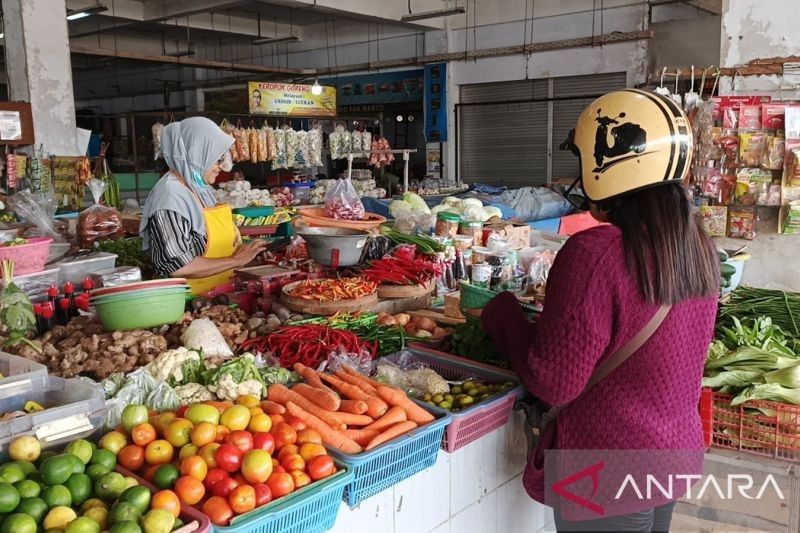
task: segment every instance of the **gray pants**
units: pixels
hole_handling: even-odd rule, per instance
[[[567,521],[562,518],[559,511],[555,509],[555,525],[559,533],[576,532],[635,532],[658,533],[668,533],[675,504],[674,502],[652,509],[632,514],[613,516],[594,520],[580,521]]]

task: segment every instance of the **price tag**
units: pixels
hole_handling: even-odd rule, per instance
[[[92,430],[93,426],[86,413],[71,416],[41,425],[35,428],[35,435],[40,441],[47,442],[52,442]]]

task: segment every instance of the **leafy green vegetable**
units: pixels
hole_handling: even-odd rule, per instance
[[[789,357],[766,351],[760,348],[748,346],[743,346],[728,355],[711,360],[706,362],[706,368],[710,370],[723,368],[727,370],[736,369],[740,369],[744,367],[753,367],[758,368],[765,372],[798,364],[800,361],[794,353]]]
[[[731,405],[738,405],[751,400],[765,400],[796,404],[800,404],[800,389],[785,388],[776,383],[763,383],[761,384],[756,384],[743,390],[732,400]]]
[[[800,363],[799,363],[792,366],[777,370],[765,373],[763,376],[764,381],[768,383],[776,383],[784,387],[796,389],[800,389]]]
[[[41,353],[41,348],[36,344],[30,341],[27,336],[36,329],[36,319],[32,305],[26,294],[13,283],[13,271],[14,263],[10,260],[2,260],[0,264],[0,277],[3,283],[3,288],[0,292],[0,331],[8,337],[4,345],[14,346],[22,342],[27,344],[37,351]]]
[[[763,316],[771,317],[772,321],[794,337],[800,337],[800,294],[776,290],[747,287],[743,286],[732,292],[729,301],[720,306],[720,322],[724,324],[732,321],[733,317],[752,319]]]
[[[143,240],[139,237],[132,237],[123,239],[102,241],[96,245],[97,250],[118,255],[117,262],[118,265],[123,265],[139,267],[145,279],[152,277],[153,271],[150,255],[143,251],[142,246]]]
[[[507,359],[497,351],[491,339],[483,329],[479,319],[470,315],[466,315],[466,322],[455,327],[452,337],[453,350],[456,354],[464,357],[496,366],[506,368],[509,366]]]
[[[759,370],[727,370],[713,376],[703,378],[702,383],[703,387],[719,388],[727,386],[734,387],[746,387],[758,381],[760,377],[765,374]]]
[[[275,383],[287,385],[300,381],[300,376],[294,372],[278,366],[266,366],[259,369],[264,383],[268,386]]]
[[[207,385],[216,385],[225,374],[229,374],[236,383],[241,383],[247,380],[252,379],[264,384],[264,380],[255,363],[255,359],[252,354],[246,353],[223,363],[220,367],[208,369],[202,372],[202,377],[200,383]]]

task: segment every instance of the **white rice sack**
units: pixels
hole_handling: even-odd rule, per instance
[[[210,319],[194,319],[186,330],[181,336],[181,341],[186,348],[190,349],[201,350],[204,356],[211,356],[232,357],[233,353],[222,335],[215,324]]]

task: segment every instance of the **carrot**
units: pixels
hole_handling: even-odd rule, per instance
[[[329,393],[316,388],[304,383],[297,383],[291,389],[323,409],[330,411],[338,411],[340,404],[340,398],[334,393]]]
[[[321,390],[327,391],[338,398],[338,395],[330,388],[323,384],[317,372],[311,368],[306,366],[301,363],[295,363],[293,367],[296,373],[297,373],[310,385]]]
[[[386,386],[379,386],[378,391],[380,398],[390,405],[400,407],[406,411],[409,420],[413,421],[419,424],[424,424],[433,421],[435,417],[408,398],[404,392],[398,389]]]
[[[340,421],[348,426],[366,426],[372,424],[375,420],[369,416],[365,414],[355,414],[340,412],[333,413]]]
[[[379,431],[363,429],[347,429],[342,432],[345,436],[353,440],[360,445],[363,446],[367,445],[370,441],[379,435]]]
[[[367,411],[368,407],[366,403],[362,400],[353,400],[348,399],[344,400],[341,400],[339,410],[340,414],[342,412],[357,414],[363,414]]]
[[[380,398],[368,395],[360,388],[343,381],[335,376],[324,374],[319,374],[320,378],[328,383],[343,395],[348,398],[354,400],[360,400],[366,402],[368,407],[366,414],[374,419],[376,419],[383,415],[388,409],[388,405]]]
[[[298,393],[291,390],[281,384],[274,383],[268,387],[268,398],[275,402],[285,405],[289,402],[292,402],[301,408],[321,419],[335,429],[345,429],[344,425],[332,412],[324,410]]]
[[[391,426],[374,438],[365,446],[364,450],[369,450],[409,431],[419,426],[417,423],[412,421],[405,421]]]
[[[353,377],[365,383],[370,385],[374,388],[381,386],[386,385],[386,383],[381,382],[364,375],[359,372],[353,368],[347,365],[342,365],[342,369],[347,373]]]
[[[370,430],[375,430],[380,432],[395,424],[406,421],[407,419],[407,414],[400,406],[395,406],[391,408],[380,418],[364,428]]]
[[[336,370],[335,375],[344,381],[358,387],[362,390],[369,395],[373,396],[377,396],[377,390],[371,384],[367,383],[348,373],[341,370]]]
[[[272,401],[266,400],[261,402],[261,407],[267,415],[271,415],[284,414],[286,410],[284,406]]]
[[[289,414],[298,418],[304,422],[307,426],[317,431],[321,436],[324,443],[334,447],[345,453],[361,453],[362,447],[354,441],[345,436],[342,432],[331,428],[328,424],[310,412],[303,409],[291,401],[287,401],[286,407]]]

